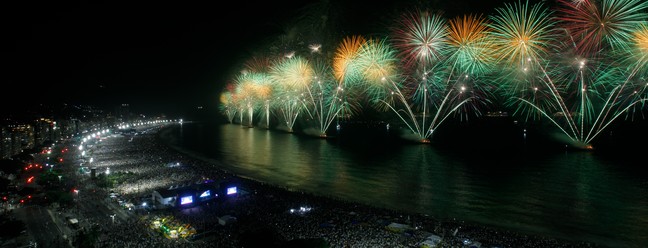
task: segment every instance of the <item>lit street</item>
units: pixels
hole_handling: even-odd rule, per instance
[[[65,242],[64,235],[69,235],[70,231],[66,224],[53,215],[57,215],[46,208],[36,205],[16,209],[15,210],[15,216],[23,221],[24,221],[27,230],[37,243],[37,247],[66,247]]]

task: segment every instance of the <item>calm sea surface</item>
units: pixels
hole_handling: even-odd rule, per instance
[[[223,162],[227,170],[247,177],[290,188],[378,206],[427,214],[440,219],[451,218],[533,234],[595,243],[611,247],[648,247],[648,176],[646,172],[645,153],[624,150],[605,153],[549,149],[545,150],[538,146],[528,146],[522,134],[510,146],[499,146],[496,132],[485,135],[494,142],[484,141],[451,142],[452,146],[444,146],[444,139],[450,141],[453,134],[447,133],[440,143],[424,144],[403,143],[391,134],[395,131],[374,127],[345,127],[332,139],[321,139],[300,134],[260,128],[246,128],[237,124],[205,123],[198,122],[179,125],[167,130],[163,137],[172,144],[193,154]],[[469,139],[468,135],[457,135],[457,139]]]

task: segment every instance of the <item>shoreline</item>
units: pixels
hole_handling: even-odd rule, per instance
[[[446,237],[441,247],[462,247],[461,240],[467,238],[481,243],[482,247],[600,247],[595,244],[587,242],[578,242],[522,233],[511,230],[506,230],[477,223],[470,223],[460,220],[445,220],[419,213],[369,205],[338,198],[333,195],[324,195],[307,192],[303,192],[298,189],[293,189],[279,185],[275,185],[231,172],[223,168],[222,161],[217,161],[200,154],[178,147],[162,137],[164,131],[173,127],[169,126],[157,132],[156,140],[178,153],[191,159],[199,161],[198,163],[212,163],[213,169],[233,176],[244,182],[248,188],[267,188],[271,191],[285,191],[286,197],[291,198],[298,196],[316,202],[324,202],[346,210],[343,212],[354,212],[358,209],[363,209],[371,215],[397,216],[401,217],[394,219],[402,222],[411,223],[420,228],[416,230],[424,235],[433,234]],[[418,235],[421,240],[426,237]],[[456,234],[451,237],[452,232]],[[404,246],[408,247],[418,247],[416,246]]]

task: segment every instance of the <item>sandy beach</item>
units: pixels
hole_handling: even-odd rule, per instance
[[[527,235],[510,230],[502,230],[456,220],[439,220],[434,217],[379,208],[311,194],[264,183],[225,171],[219,161],[213,161],[167,145],[164,141],[173,137],[164,137],[164,130],[177,124],[165,124],[165,127],[140,127],[139,134],[131,137],[113,134],[88,148],[98,172],[109,170],[111,175],[120,175],[120,182],[112,188],[94,187],[91,179],[84,185],[95,190],[82,199],[88,202],[79,209],[79,215],[84,216],[89,224],[102,227],[94,247],[311,247],[329,244],[321,247],[421,247],[421,242],[432,235],[440,237],[439,247],[599,247],[590,243],[576,243],[552,238]],[[137,208],[150,198],[153,191],[207,179],[236,183],[244,193],[235,197],[187,208],[164,208],[160,206],[153,207],[154,202],[145,208]],[[195,234],[184,238],[167,238],[150,223],[161,218],[173,219],[176,224],[191,228]],[[103,217],[93,218],[93,205],[98,201],[115,205],[124,214],[116,220]],[[109,197],[111,191],[116,192],[122,200],[133,204],[130,210]],[[223,225],[218,221],[225,215],[234,216],[237,221]],[[403,229],[388,228],[393,222]]]

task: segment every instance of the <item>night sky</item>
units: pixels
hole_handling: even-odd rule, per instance
[[[14,1],[3,3],[4,21],[3,36],[11,41],[3,55],[9,65],[5,67],[6,85],[11,85],[18,96],[26,102],[41,103],[57,102],[76,104],[88,103],[108,108],[126,102],[136,111],[154,113],[181,114],[201,106],[215,109],[223,86],[241,67],[243,62],[256,49],[263,46],[260,41],[277,34],[307,5],[313,4],[314,0],[294,1],[233,1],[229,2],[217,1],[93,1],[86,2],[56,1]],[[500,0],[422,1],[334,1],[330,4],[336,6],[340,21],[349,25],[344,32],[357,34],[370,27],[390,22],[394,12],[402,6],[444,5],[444,10],[449,16],[465,12],[487,13],[502,5]],[[14,100],[4,97],[3,102],[14,103]]]

